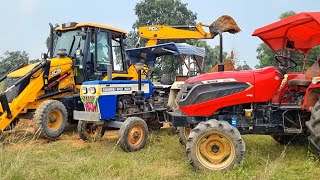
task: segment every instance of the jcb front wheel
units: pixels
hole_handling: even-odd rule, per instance
[[[148,137],[148,128],[146,122],[142,119],[138,117],[128,117],[123,124],[120,129],[119,136],[119,143],[121,148],[126,152],[137,151],[141,149],[146,145]]]
[[[34,116],[34,121],[38,123],[40,130],[45,136],[47,139],[52,140],[56,140],[63,132],[67,123],[67,117],[68,117],[66,108],[65,107],[60,101],[54,100],[47,100],[40,104],[40,105],[36,110]]]
[[[94,123],[85,121],[80,121],[79,120],[77,130],[78,128],[78,133],[81,139],[85,141],[95,142],[96,141],[100,141],[102,138],[105,132],[103,125],[98,125]]]
[[[225,170],[232,169],[234,166],[243,161],[245,152],[245,144],[238,130],[225,121],[210,120],[208,121],[199,123],[194,129],[192,129],[186,144],[186,150],[189,161],[196,169],[201,170]]]

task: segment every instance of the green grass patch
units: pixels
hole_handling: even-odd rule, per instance
[[[0,82],[0,92],[4,91],[3,90],[4,82],[2,82],[4,81]]]
[[[308,144],[304,145],[296,146],[291,145],[287,146],[280,145],[268,136],[244,136],[246,147],[246,155],[245,162],[234,169],[226,172],[196,172],[193,167],[189,164],[185,154],[184,146],[180,145],[178,139],[173,130],[166,129],[151,134],[149,144],[143,149],[137,152],[127,153],[122,151],[117,144],[117,139],[104,138],[102,141],[93,143],[86,143],[80,140],[75,132],[62,136],[61,140],[53,142],[48,142],[42,139],[5,146],[0,152],[0,179],[111,179],[319,179],[320,175],[320,165],[317,159],[311,151]]]

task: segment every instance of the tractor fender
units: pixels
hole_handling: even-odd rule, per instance
[[[305,95],[304,100],[302,105],[302,109],[307,111],[309,112],[314,106],[318,100],[319,99],[320,91],[320,83],[315,84],[311,83],[307,89]]]

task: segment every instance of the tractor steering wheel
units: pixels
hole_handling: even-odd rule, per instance
[[[290,58],[286,56],[280,55],[276,55],[275,58],[280,64],[281,66],[285,67],[286,72],[289,68],[297,67],[297,63],[293,60]],[[294,65],[292,66],[288,66],[288,62],[293,62]],[[282,60],[284,59],[285,61]]]

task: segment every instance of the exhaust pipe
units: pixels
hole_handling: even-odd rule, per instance
[[[53,33],[54,29],[52,24],[50,23],[49,22],[50,30],[50,38],[49,47],[49,51],[50,55],[49,53],[49,58],[53,58],[53,40],[54,42],[53,37]]]

